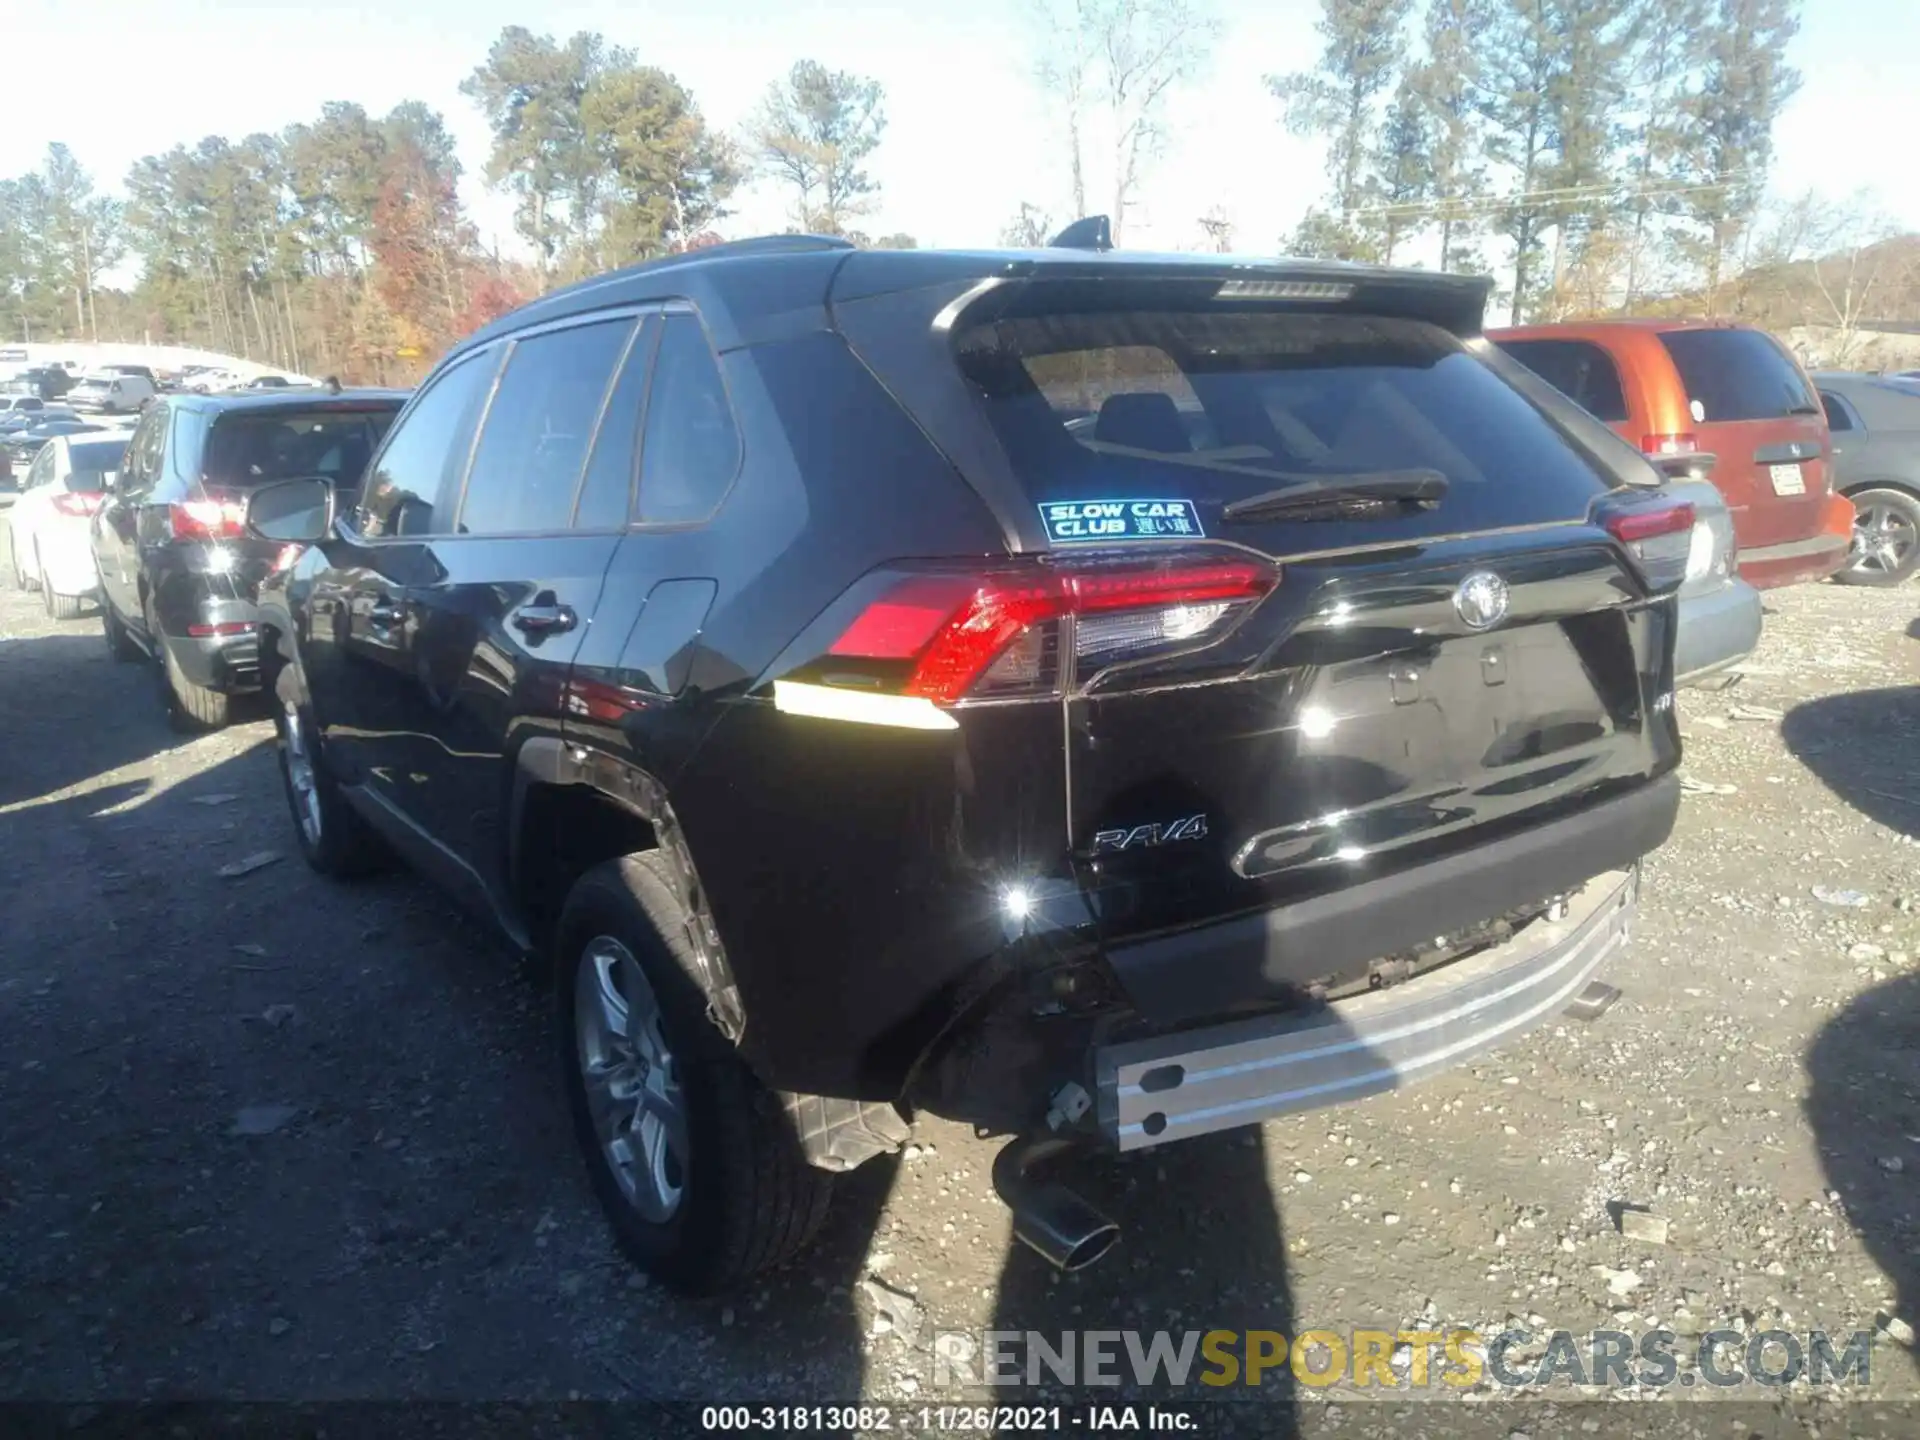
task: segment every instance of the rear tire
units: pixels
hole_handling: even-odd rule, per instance
[[[294,670],[282,667],[274,684],[275,722],[279,768],[302,856],[313,870],[334,880],[352,879],[385,870],[390,856],[379,836],[349,804],[325,766],[320,750],[319,732]]]
[[[128,633],[116,609],[103,592],[100,606],[103,635],[111,658],[117,662],[126,663],[143,659],[144,653]]]
[[[84,602],[81,597],[57,594],[48,578],[36,547],[35,561],[45,608],[48,615],[55,620],[69,620],[79,618],[84,609]]]
[[[607,862],[583,875],[568,898],[555,935],[555,989],[562,1064],[577,1135],[597,1198],[625,1255],[676,1291],[698,1295],[724,1291],[799,1254],[820,1229],[832,1194],[832,1176],[806,1162],[789,1110],[756,1077],[708,1017],[705,999],[694,979],[688,913],[678,900],[664,857],[654,851]]]
[[[31,592],[35,587],[19,557],[16,543],[10,532],[9,539],[9,561],[13,587],[22,592]]]
[[[177,732],[191,734],[223,728],[228,722],[230,703],[228,695],[196,684],[182,671],[165,640],[149,597],[145,612],[147,636],[154,652],[158,690],[170,726]]]
[[[1837,583],[1885,588],[1900,585],[1920,569],[1920,500],[1905,491],[1880,486],[1849,493],[1856,510],[1854,549],[1847,567],[1833,575]]]

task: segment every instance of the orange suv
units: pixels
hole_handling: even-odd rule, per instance
[[[1805,371],[1772,336],[1751,327],[1720,320],[1622,320],[1561,323],[1487,331],[1490,340],[1623,436],[1667,471],[1705,472],[1725,498],[1734,522],[1740,577],[1759,589],[1825,578],[1846,565],[1852,538],[1853,506],[1831,489],[1828,427],[1817,395]]]

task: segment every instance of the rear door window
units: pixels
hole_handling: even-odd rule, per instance
[[[1820,399],[1831,431],[1846,431],[1854,428],[1851,416],[1845,402],[1832,392],[1820,391]]]
[[[1197,523],[1205,533],[1263,543],[1258,530],[1223,520],[1226,504],[1312,482],[1411,470],[1435,470],[1448,482],[1445,496],[1432,508],[1379,507],[1321,518],[1283,541],[1318,549],[1583,517],[1606,482],[1536,409],[1446,331],[1421,321],[1354,314],[1197,311],[1090,311],[1028,299],[1021,315],[961,329],[956,358],[982,401],[1013,468],[1036,504],[1154,499],[1192,504],[1168,506],[1155,534],[1183,536]]]
[[[1819,415],[1822,409],[1806,378],[1779,344],[1763,332],[1737,329],[1663,331],[1659,338],[1673,361],[1692,404],[1697,424],[1776,419],[1798,414]]]
[[[562,530],[569,526],[587,454],[615,371],[633,333],[635,321],[629,318],[550,331],[519,342],[509,354],[475,451],[457,528],[459,533],[504,534]]]
[[[1605,423],[1625,422],[1629,417],[1618,368],[1606,350],[1594,342],[1581,340],[1519,340],[1499,342],[1499,348]]]
[[[648,374],[661,320],[657,316],[645,319],[627,354],[604,409],[576,506],[572,524],[580,530],[603,530],[624,528],[634,503],[639,451],[639,433],[645,409]]]

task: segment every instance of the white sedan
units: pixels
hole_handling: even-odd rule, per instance
[[[13,579],[18,588],[41,590],[48,613],[59,620],[78,617],[87,599],[97,594],[98,584],[89,531],[91,518],[103,502],[109,476],[120,471],[131,431],[90,432],[54,438],[42,447],[25,473],[21,491],[7,515]]]

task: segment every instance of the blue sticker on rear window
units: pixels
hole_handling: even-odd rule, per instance
[[[1142,539],[1189,539],[1205,535],[1194,503],[1185,499],[1124,499],[1047,502],[1038,506],[1050,541],[1061,544]]]

